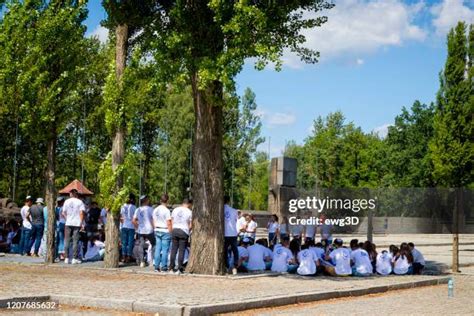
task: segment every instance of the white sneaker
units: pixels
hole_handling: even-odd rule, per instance
[[[232,269],[232,273],[233,275],[237,275],[237,269],[235,267]]]
[[[181,275],[182,273],[179,269],[175,271],[176,276],[177,275]]]
[[[145,268],[146,266],[145,262],[141,262],[140,265],[141,268]]]
[[[69,264],[70,262],[69,258],[65,258],[64,261],[65,264]]]
[[[83,262],[81,260],[77,259],[72,259],[72,264],[80,264]]]

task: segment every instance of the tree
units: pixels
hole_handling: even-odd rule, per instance
[[[311,14],[334,6],[323,0],[311,0],[276,2],[201,0],[199,1],[177,1],[168,9],[164,8],[151,25],[158,37],[154,43],[156,60],[161,63],[163,68],[185,71],[191,84],[194,102],[195,124],[193,150],[193,196],[195,200],[193,222],[193,239],[191,255],[187,268],[189,272],[209,274],[224,274],[223,225],[223,195],[222,122],[225,91],[232,92],[234,87],[234,78],[241,70],[245,60],[252,57],[257,57],[257,68],[262,68],[270,61],[276,63],[277,67],[281,66],[281,57],[285,48],[298,53],[306,62],[316,62],[318,54],[301,46],[306,40],[301,30],[322,25],[328,18]]]
[[[124,77],[133,42],[140,39],[139,33],[143,25],[149,23],[155,7],[155,1],[149,0],[103,0],[103,5],[109,15],[104,23],[114,35],[115,51],[115,59],[110,76],[107,81],[105,100],[107,111],[107,124],[112,140],[111,165],[113,176],[115,184],[111,189],[108,181],[101,187],[105,189],[109,188],[108,192],[101,192],[105,195],[112,195],[115,199],[108,200],[108,219],[106,225],[106,235],[107,241],[104,262],[105,267],[118,267],[119,263],[119,215],[120,205],[124,202],[126,192],[123,188],[124,182],[123,176],[125,157],[125,139],[127,126],[127,113],[130,109],[123,98],[124,84]],[[104,176],[108,175],[104,171]]]
[[[466,35],[466,26],[465,22],[459,22],[455,28],[450,31],[447,37],[448,54],[445,66],[440,76],[440,87],[437,98],[437,102],[434,119],[434,135],[430,144],[431,157],[433,164],[433,176],[438,186],[457,188],[456,204],[453,210],[453,258],[452,271],[458,271],[459,264],[458,249],[458,224],[463,203],[462,188],[473,184],[473,164],[474,158],[472,113],[474,112],[473,102],[474,88],[472,82],[472,65],[468,57],[472,57],[472,28],[471,25],[469,42]]]
[[[20,44],[26,47],[25,55],[19,66],[22,72],[16,80],[22,84],[25,94],[20,102],[24,105],[26,120],[23,124],[27,127],[30,136],[34,137],[37,141],[46,143],[46,155],[47,161],[45,173],[46,187],[46,202],[48,206],[48,243],[46,261],[53,264],[55,257],[54,249],[55,217],[55,194],[56,150],[58,134],[63,128],[68,118],[75,109],[73,105],[80,99],[76,89],[81,77],[86,45],[84,39],[85,28],[82,24],[86,16],[86,10],[81,1],[37,1],[20,2],[13,1],[3,23],[7,29],[11,22],[14,29],[17,23],[16,14],[21,14],[21,21],[26,22],[23,29],[29,34],[26,42]]]

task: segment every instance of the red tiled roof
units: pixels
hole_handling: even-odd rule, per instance
[[[69,194],[70,191],[74,189],[76,189],[80,195],[93,195],[94,193],[85,187],[79,180],[75,179],[65,187],[58,192],[61,194]]]

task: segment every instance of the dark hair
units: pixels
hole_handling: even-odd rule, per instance
[[[371,260],[375,260],[377,255],[377,253],[376,251],[373,243],[369,241],[364,242],[364,243],[362,248],[367,251]]]
[[[320,242],[319,242],[315,244],[315,247],[319,248],[323,248],[324,247],[322,243]]]
[[[351,250],[353,248],[357,248],[359,246],[358,243],[358,239],[352,239],[350,242],[350,246]]]
[[[78,196],[78,191],[76,189],[72,189],[70,192],[70,194],[71,194],[76,197]]]
[[[343,244],[342,240],[338,239],[337,239],[332,243],[339,247],[343,245]]]
[[[191,205],[193,204],[193,200],[190,198],[184,198],[182,203],[185,204],[191,204]]]
[[[267,239],[263,238],[256,240],[255,244],[256,243],[259,244],[268,248],[268,243]]]
[[[300,243],[298,239],[293,239],[290,243],[289,248],[295,257],[300,250]]]
[[[127,203],[128,202],[130,204],[134,204],[136,200],[136,198],[134,194],[132,193],[130,193],[128,199]]]
[[[406,257],[409,263],[412,263],[413,261],[413,256],[409,248],[407,243],[402,243],[399,252],[399,256],[403,258],[404,257]]]
[[[408,246],[414,248],[415,247],[414,243],[410,242],[409,241]]]
[[[284,242],[289,242],[290,241],[290,237],[288,236],[283,236],[285,237],[281,238],[281,241]]]
[[[394,245],[390,245],[389,248],[390,254],[391,252],[393,256],[394,254],[394,256],[398,254],[399,250],[399,248],[398,247]]]
[[[272,214],[272,216],[275,220],[277,223],[279,219],[277,215],[276,214]]]
[[[168,193],[167,195],[166,193],[162,195],[160,199],[160,202],[163,203],[167,203],[169,199]]]
[[[224,198],[224,203],[226,204],[230,202],[230,197],[227,195],[225,195]]]
[[[308,247],[314,246],[314,241],[311,239],[307,239],[309,240],[305,240],[305,245],[308,245]]]
[[[309,244],[305,244],[301,246],[301,250],[305,250],[309,248]]]

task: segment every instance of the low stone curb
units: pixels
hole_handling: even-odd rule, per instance
[[[79,306],[108,309],[131,312],[154,313],[161,315],[180,316],[211,315],[219,313],[233,312],[251,309],[264,308],[288,305],[332,299],[348,297],[354,297],[372,294],[389,292],[389,291],[444,284],[448,283],[450,277],[436,277],[418,281],[407,282],[390,285],[378,286],[328,292],[312,292],[281,296],[275,296],[250,300],[209,304],[197,305],[190,306],[184,305],[165,305],[142,301],[80,296],[56,295],[21,298],[0,298],[0,307],[9,300],[20,300],[18,299],[44,301],[53,300],[65,305]]]

